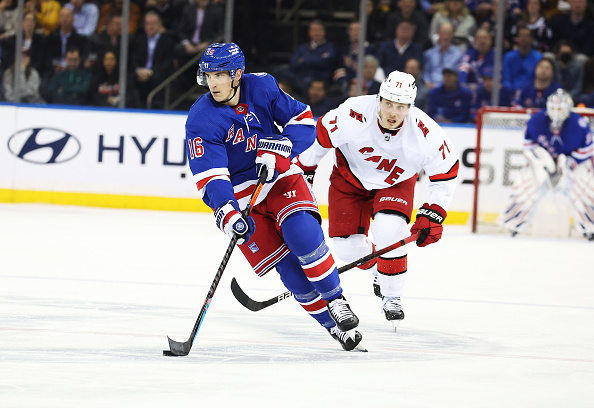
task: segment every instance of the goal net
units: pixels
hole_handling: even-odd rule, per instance
[[[526,163],[523,151],[525,124],[538,109],[491,107],[484,107],[479,110],[476,121],[477,131],[473,207],[471,222],[473,232],[500,233],[510,233],[498,225],[497,219],[507,203],[513,182]],[[540,203],[530,229],[525,234],[540,236],[569,236],[575,233],[572,228],[571,211],[568,206],[565,197],[550,193]],[[586,119],[594,132],[594,109],[577,108],[572,110]]]

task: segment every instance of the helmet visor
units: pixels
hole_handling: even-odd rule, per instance
[[[233,79],[228,71],[203,72],[199,66],[197,73],[197,82],[199,85],[208,87],[212,85],[220,85],[230,83]]]

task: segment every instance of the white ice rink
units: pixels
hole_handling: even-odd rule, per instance
[[[359,328],[369,353],[347,353],[290,298],[257,313],[246,310],[233,298],[228,284],[234,275],[249,296],[262,301],[285,291],[274,272],[257,279],[238,250],[234,252],[188,357],[164,357],[161,350],[168,348],[167,335],[179,341],[187,340],[229,241],[215,228],[212,215],[37,205],[0,205],[0,407],[235,407],[423,407],[571,408],[594,407],[594,243],[583,240],[471,235],[465,228],[446,226],[443,240],[424,249],[409,245],[409,269],[404,301],[406,317],[395,334],[380,312],[380,302],[372,293],[370,277],[358,269],[341,274],[346,297],[361,320]]]

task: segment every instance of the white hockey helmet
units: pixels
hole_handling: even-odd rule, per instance
[[[547,98],[546,109],[546,113],[553,123],[559,125],[563,123],[569,116],[572,108],[573,108],[573,101],[569,93],[561,88],[559,88]]]
[[[416,82],[413,75],[395,70],[388,75],[381,84],[379,92],[379,97],[387,99],[391,101],[405,104],[409,104],[413,108],[417,92]]]

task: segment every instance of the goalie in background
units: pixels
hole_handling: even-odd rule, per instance
[[[442,236],[442,226],[457,183],[459,160],[453,144],[440,126],[428,115],[414,106],[417,93],[415,78],[410,74],[394,70],[384,80],[377,95],[366,95],[350,98],[317,120],[317,141],[298,157],[298,162],[311,183],[318,163],[331,150],[335,151],[335,162],[330,179],[329,199],[329,236],[333,238],[336,253],[344,262],[352,262],[372,252],[374,243],[379,250],[407,237],[411,233],[422,233],[416,242],[419,248],[437,242]],[[359,268],[370,270],[375,277],[373,293],[382,298],[382,311],[395,329],[404,316],[401,303],[407,266],[407,248],[403,246],[364,264]],[[415,185],[421,168],[429,177],[429,196],[416,215],[416,220],[409,232],[408,224],[412,217]]]
[[[498,220],[499,224],[511,231],[512,236],[527,230],[542,199],[549,192],[566,197],[573,214],[575,228],[589,240],[594,240],[594,197],[593,146],[592,133],[587,120],[571,110],[573,103],[569,93],[560,88],[547,98],[546,110],[535,113],[527,122],[524,143],[524,154],[527,159],[527,164],[513,184],[508,204]]]

